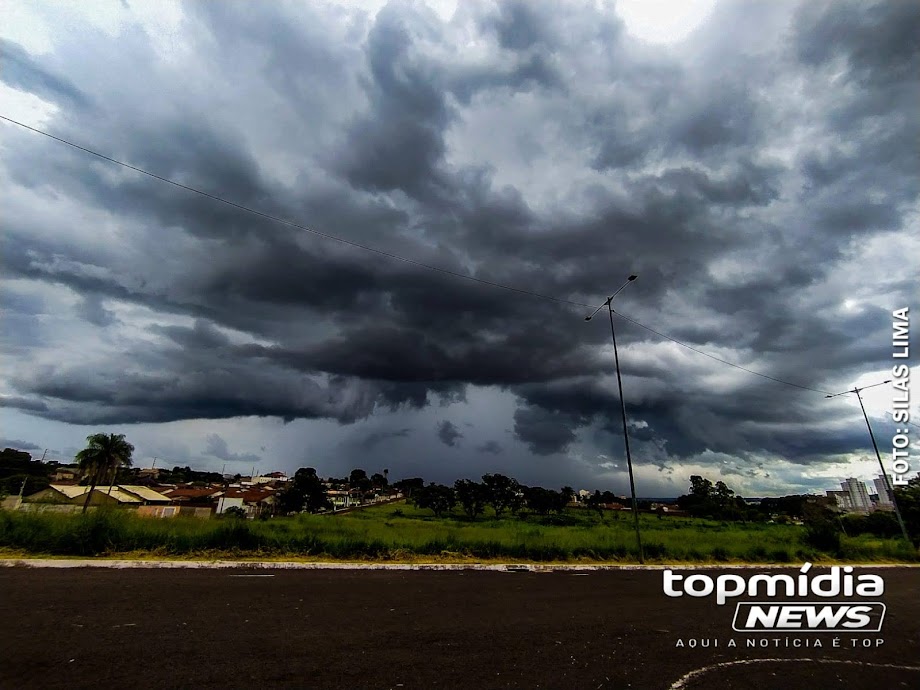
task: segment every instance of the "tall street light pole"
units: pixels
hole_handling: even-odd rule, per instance
[[[633,514],[638,554],[640,564],[644,564],[644,556],[641,539],[638,509],[634,477],[628,434],[626,411],[618,355],[613,316],[612,301],[628,284],[636,279],[638,275],[630,275],[623,285],[590,315],[585,317],[585,321],[590,321],[603,306],[607,306],[615,358],[615,363],[621,408],[623,431],[630,485],[632,509]]]
[[[884,484],[889,494],[903,537],[906,542],[910,543],[909,537],[899,509],[893,488],[889,480],[887,472],[882,461],[875,437],[868,418],[860,393],[863,390],[885,384],[890,383],[891,379],[882,382],[861,388],[854,387],[854,389],[831,395],[826,395],[825,398],[831,398],[852,393],[855,393],[860,405],[879,464]]]

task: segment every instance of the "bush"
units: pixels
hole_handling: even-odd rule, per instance
[[[810,545],[822,551],[832,554],[836,554],[840,551],[841,543],[841,532],[838,526],[832,521],[821,521],[806,525],[805,534],[805,541]]]

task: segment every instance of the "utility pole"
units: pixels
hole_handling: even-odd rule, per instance
[[[861,410],[865,420],[876,456],[880,467],[882,479],[891,499],[895,514],[904,540],[909,544],[911,543],[896,499],[895,494],[879,451],[875,437],[860,394],[863,390],[892,382],[890,379],[882,382],[861,388],[855,387],[851,390],[832,395],[826,395],[825,398],[832,398],[851,393],[855,393],[860,405]]]
[[[21,485],[20,490],[18,495],[14,510],[19,510],[23,502],[24,491],[29,477],[25,477]]]
[[[615,364],[621,408],[623,431],[630,485],[632,510],[634,518],[634,523],[638,553],[639,563],[644,564],[644,556],[641,538],[638,507],[630,448],[629,444],[626,411],[618,355],[613,318],[612,299],[630,283],[638,277],[633,273],[623,285],[589,316],[585,317],[585,321],[590,321],[593,317],[603,306],[607,306],[615,358]]]

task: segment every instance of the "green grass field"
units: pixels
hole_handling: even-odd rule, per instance
[[[258,521],[231,519],[197,520],[193,518],[152,519],[114,510],[92,512],[84,516],[46,513],[0,512],[0,547],[8,554],[71,556],[153,555],[171,557],[325,559],[421,561],[637,562],[632,516],[628,513],[605,513],[603,521],[591,510],[571,510],[560,516],[492,517],[490,513],[471,522],[456,513],[440,518],[407,504],[389,504],[338,515],[307,515]],[[646,560],[653,563],[722,562],[779,563],[843,561],[848,562],[918,562],[917,552],[897,540],[866,537],[844,538],[839,553],[823,553],[803,541],[804,529],[791,525],[725,523],[699,519],[641,515],[641,527]]]

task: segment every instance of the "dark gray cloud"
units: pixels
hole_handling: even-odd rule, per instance
[[[227,462],[237,462],[256,463],[261,461],[261,456],[251,453],[235,453],[231,452],[225,439],[218,434],[210,434],[206,440],[205,454],[210,455]]]
[[[26,411],[40,413],[45,413],[49,412],[48,405],[44,402],[35,398],[15,396],[4,396],[0,398],[0,407],[13,408]]]
[[[4,68],[0,74],[0,80],[12,87],[32,92],[50,101],[62,101],[72,106],[83,107],[88,105],[86,95],[78,89],[65,77],[45,69],[19,45],[4,39],[0,39],[0,51],[3,55]]]
[[[386,431],[377,431],[369,433],[359,440],[358,444],[361,449],[365,451],[369,451],[375,448],[389,440],[399,438],[405,438],[411,435],[413,429],[409,428]]]
[[[463,434],[459,430],[453,423],[448,420],[445,420],[438,423],[437,428],[437,434],[442,443],[450,447],[456,447],[459,443],[459,439],[463,438]]]
[[[0,448],[11,448],[24,451],[37,450],[42,450],[40,446],[30,442],[14,439],[4,439],[0,439]]]
[[[501,444],[494,440],[490,440],[476,447],[477,452],[487,454],[492,454],[496,455],[503,452],[503,448]]]
[[[547,455],[566,451],[576,438],[575,432],[577,428],[586,424],[587,419],[574,414],[548,409],[538,405],[520,409],[514,415],[515,426],[514,430],[517,437],[528,445],[532,452],[538,455]]]
[[[51,104],[42,127],[163,175],[313,228],[442,268],[581,302],[597,303],[633,271],[641,276],[617,301],[624,313],[707,352],[801,386],[835,390],[890,364],[890,309],[917,302],[917,141],[920,136],[920,9],[915,2],[760,4],[722,2],[687,43],[662,50],[636,42],[615,14],[590,3],[573,3],[565,11],[535,3],[464,3],[450,22],[419,4],[392,2],[374,16],[338,8],[212,3],[185,6],[177,44],[134,22],[115,35],[91,26],[53,30],[52,48],[40,54],[4,39],[4,84]],[[394,429],[369,421],[350,448],[370,452],[433,423],[425,408],[435,403],[471,407],[467,392],[486,387],[507,399],[515,430],[501,445],[479,422],[467,431],[463,450],[511,463],[525,448],[535,471],[618,433],[619,410],[606,322],[583,322],[583,310],[477,284],[337,243],[174,188],[6,125],[2,180],[7,191],[0,254],[4,279],[1,404],[56,423],[145,423],[262,417],[348,424],[393,413]],[[862,431],[827,424],[845,413],[815,393],[759,379],[687,352],[620,318],[616,323],[628,410],[639,451],[664,471],[712,452],[809,465],[867,450]],[[458,449],[459,428],[447,420],[437,425],[440,442]]]
[[[105,327],[113,324],[116,320],[114,314],[103,306],[102,300],[98,295],[86,294],[77,309],[77,312],[81,317],[94,326]]]

